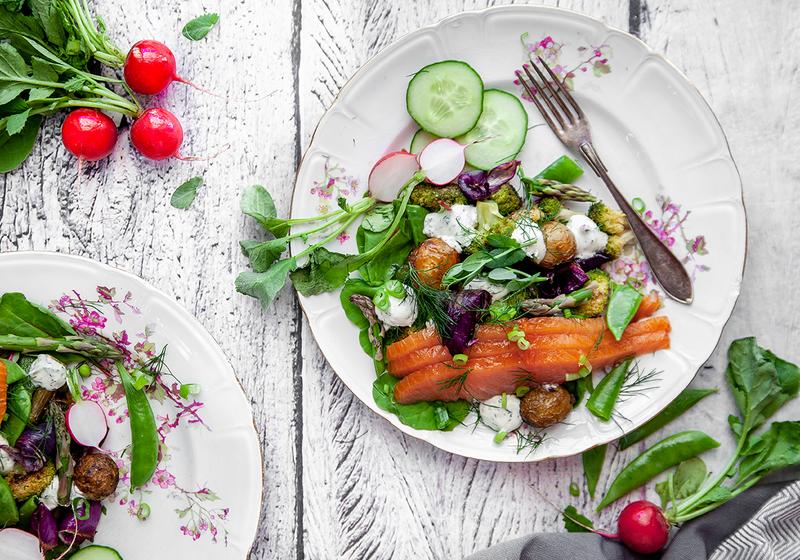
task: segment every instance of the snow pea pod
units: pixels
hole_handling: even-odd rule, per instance
[[[133,488],[139,487],[148,483],[154,474],[158,461],[159,442],[156,425],[152,409],[146,394],[143,389],[136,389],[132,377],[122,364],[118,362],[117,368],[123,383],[129,413],[132,441],[131,466],[130,482]]]
[[[611,417],[632,362],[632,358],[627,358],[618,364],[607,374],[602,379],[592,393],[586,404],[587,409],[595,415],[605,421],[609,421]]]
[[[640,441],[657,431],[681,415],[708,395],[718,392],[716,389],[690,389],[685,390],[657,415],[643,425],[622,437],[619,441],[619,449],[623,450]]]
[[[691,430],[672,435],[657,443],[638,456],[625,467],[612,482],[605,496],[596,509],[599,511],[628,493],[644,484],[665,470],[720,445],[717,441],[701,431]]]
[[[606,319],[607,325],[617,341],[619,341],[628,325],[635,315],[643,298],[642,294],[634,288],[626,284],[619,284],[611,282],[611,293],[606,314]]]
[[[19,514],[17,506],[11,490],[8,484],[4,478],[0,475],[0,527],[5,527],[14,526],[19,520]]]

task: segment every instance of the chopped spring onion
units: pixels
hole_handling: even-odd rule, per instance
[[[468,360],[468,356],[464,354],[457,354],[453,356],[453,363],[456,365],[460,366],[464,366],[467,364]]]
[[[200,393],[201,387],[199,384],[192,383],[188,384],[181,384],[179,391],[180,396],[184,399],[188,399],[192,395],[196,395]]]
[[[501,396],[501,406],[503,409],[507,409],[507,393],[503,392]]]
[[[141,503],[137,509],[136,516],[140,521],[144,521],[149,518],[150,514],[151,514],[151,510],[150,506],[146,503]]]
[[[499,444],[503,442],[506,438],[508,434],[504,431],[499,431],[494,437],[494,443]]]
[[[523,397],[530,391],[530,387],[525,386],[521,386],[516,388],[515,393],[518,398],[522,398]]]

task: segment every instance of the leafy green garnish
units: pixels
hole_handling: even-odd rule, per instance
[[[471,406],[467,401],[443,402],[423,402],[412,404],[398,404],[394,399],[394,387],[399,380],[387,373],[383,373],[373,382],[373,397],[377,405],[385,411],[395,414],[402,423],[416,429],[451,431],[464,420],[471,410]]]
[[[753,337],[735,340],[728,350],[729,363],[726,374],[740,413],[729,417],[729,425],[737,440],[736,450],[726,466],[713,477],[695,488],[701,473],[699,464],[684,467],[682,474],[677,471],[670,476],[668,486],[661,484],[658,489],[663,498],[674,503],[667,517],[673,522],[684,522],[710,511],[754,485],[765,475],[777,469],[800,464],[800,422],[775,422],[765,432],[755,432],[789,400],[796,397],[800,388],[800,368],[778,357],[770,351],[758,346]],[[695,491],[681,499],[690,489]]]
[[[172,194],[170,202],[172,206],[178,209],[186,209],[192,204],[196,197],[198,189],[203,184],[203,178],[199,176],[190,179],[181,184]]]
[[[182,35],[188,39],[193,41],[197,41],[205,38],[208,34],[219,21],[219,15],[216,13],[208,13],[197,17],[187,23],[182,30]]]
[[[566,507],[562,513],[562,518],[566,531],[571,532],[590,532],[590,528],[593,528],[593,524],[591,520],[578,512],[574,506],[571,505]]]

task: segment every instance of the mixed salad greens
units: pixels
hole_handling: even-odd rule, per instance
[[[28,300],[21,293],[6,293],[0,299],[0,473],[0,557],[99,560],[121,558],[113,549],[99,546],[80,547],[93,540],[105,509],[103,501],[114,496],[120,481],[118,461],[127,454],[130,466],[130,484],[133,489],[149,483],[158,465],[160,444],[149,394],[165,386],[162,377],[169,374],[164,361],[166,349],[146,360],[130,352],[125,345],[96,331],[71,325],[53,312]],[[126,397],[132,442],[128,450],[109,450],[101,447],[108,432],[107,413],[97,401],[82,398],[81,382],[92,376],[111,379],[119,377]],[[184,385],[178,391],[186,399],[198,390],[197,385]],[[149,516],[149,507],[142,502],[136,515],[143,520]]]
[[[608,422],[627,385],[643,378],[630,358],[669,347],[669,319],[652,316],[662,304],[656,293],[644,294],[625,282],[614,282],[602,267],[633,248],[634,239],[624,215],[574,183],[584,173],[577,163],[565,155],[535,175],[526,174],[517,156],[525,144],[528,127],[527,112],[515,94],[485,87],[478,73],[465,62],[448,60],[425,66],[410,79],[406,95],[408,115],[421,127],[410,140],[409,149],[387,153],[374,166],[369,177],[369,192],[356,202],[340,197],[336,211],[308,218],[280,219],[268,191],[259,185],[248,188],[242,198],[242,210],[274,237],[268,240],[241,242],[252,269],[237,277],[237,289],[269,305],[289,278],[304,297],[341,289],[341,303],[347,317],[358,327],[361,346],[374,360],[377,373],[372,392],[378,406],[397,415],[400,421],[417,429],[451,430],[475,410],[479,421],[496,430],[498,444],[513,432],[519,438],[563,420],[570,413],[590,371],[616,365],[589,401],[589,411]],[[357,223],[355,255],[332,251],[326,246]],[[300,241],[303,248],[284,256],[291,243]]]

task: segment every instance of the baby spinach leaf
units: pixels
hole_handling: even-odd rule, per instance
[[[417,246],[423,242],[428,237],[423,233],[425,216],[429,213],[427,210],[421,206],[409,204],[406,208],[406,218],[407,218],[410,230],[409,232],[411,236],[414,246]]]
[[[290,272],[296,267],[296,262],[294,258],[290,257],[276,262],[266,271],[260,273],[254,272],[246,272],[240,273],[236,280],[236,288],[239,292],[249,296],[258,298],[261,302],[264,308],[268,308],[278,293],[283,287],[288,279]]]
[[[570,505],[562,512],[562,517],[565,529],[569,532],[591,532],[585,527],[593,528],[593,524],[591,520],[578,512],[574,506]]]
[[[284,252],[287,248],[288,244],[285,237],[261,242],[253,240],[245,240],[240,242],[240,246],[244,255],[249,259],[251,267],[254,272],[265,272]]]
[[[360,294],[372,298],[378,291],[379,287],[372,286],[363,280],[356,278],[351,278],[346,281],[340,294],[340,301],[344,310],[345,314],[349,320],[361,329],[365,329],[370,325],[359,308],[350,301],[350,296],[354,294]]]
[[[216,13],[210,13],[196,17],[184,26],[182,32],[183,36],[192,41],[197,41],[206,37],[211,30],[219,22],[219,15]]]
[[[394,387],[399,380],[387,373],[383,373],[373,382],[373,397],[376,403],[380,408],[396,415],[402,423],[416,429],[450,431],[462,422],[470,412],[471,406],[465,401],[460,401],[444,403],[438,402],[424,402],[412,404],[399,404],[394,401]]]
[[[170,202],[172,206],[178,209],[185,209],[191,206],[197,195],[198,190],[203,182],[203,178],[199,176],[190,179],[181,184],[172,194]]]
[[[391,224],[395,216],[394,206],[391,204],[385,204],[381,205],[376,205],[374,209],[365,215],[364,219],[360,227],[365,231],[374,232],[376,233],[385,231]]]
[[[5,365],[7,377],[6,382],[9,386],[27,377],[27,373],[16,363],[12,361],[4,359],[0,359],[0,361]]]
[[[0,335],[13,335],[23,337],[61,337],[76,334],[72,327],[47,309],[30,302],[21,293],[7,292],[0,299]]]
[[[22,383],[16,383],[8,389],[7,400],[8,411],[26,422],[30,417],[32,405],[32,396],[30,390]]]

